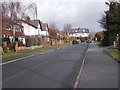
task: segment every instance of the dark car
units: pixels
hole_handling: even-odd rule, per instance
[[[85,42],[85,39],[81,39],[81,42]]]
[[[77,40],[73,40],[72,43],[73,44],[78,44],[78,41]]]
[[[90,39],[86,40],[86,43],[91,43],[92,41],[93,40]]]

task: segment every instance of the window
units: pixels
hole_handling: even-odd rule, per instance
[[[74,31],[77,32],[77,30]]]
[[[82,31],[85,32],[85,30]]]
[[[5,30],[11,30],[11,27],[7,25],[5,28]]]
[[[20,27],[17,25],[15,25],[15,31],[20,32]]]

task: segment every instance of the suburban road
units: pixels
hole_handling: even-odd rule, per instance
[[[3,80],[3,88],[73,88],[77,77],[81,67],[82,62],[87,50],[88,44],[89,43],[78,43],[80,44],[70,45],[70,44],[59,49],[60,48],[52,50],[46,53],[39,54],[39,52],[35,53],[33,53],[34,55],[29,57],[18,60],[14,60],[14,62],[10,62],[3,65],[2,64]]]

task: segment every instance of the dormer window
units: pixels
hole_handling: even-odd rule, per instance
[[[11,30],[11,27],[10,26],[6,26],[5,29],[6,30]]]

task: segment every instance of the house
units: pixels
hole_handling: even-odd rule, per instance
[[[89,37],[89,29],[87,28],[75,28],[77,29],[72,29],[70,35],[72,37]]]
[[[41,35],[47,37],[49,36],[49,32],[48,34],[49,31],[49,28],[47,23],[45,23],[41,22],[42,30],[41,31]]]
[[[2,20],[2,38],[6,38],[10,39],[10,41],[11,43],[16,41],[20,40],[22,40],[20,39],[24,37],[23,30],[23,26],[22,25],[17,23],[13,21],[8,17],[3,17]]]
[[[34,36],[40,36],[41,34],[41,25],[40,20],[30,20],[30,18],[28,16],[26,21],[24,20],[22,20],[22,26],[24,27],[23,31],[25,36],[31,36],[29,37]]]
[[[22,20],[22,26],[24,27],[23,32],[24,30],[24,35],[27,36],[31,36],[29,37],[34,36],[43,37],[48,38],[49,37],[48,30],[48,24],[46,23],[41,22],[43,21],[37,20],[30,20],[30,19],[28,16],[25,22],[25,20]]]
[[[46,41],[49,41],[49,28],[47,23],[45,23],[41,22],[41,28],[42,26],[41,35],[44,39],[45,38]]]

